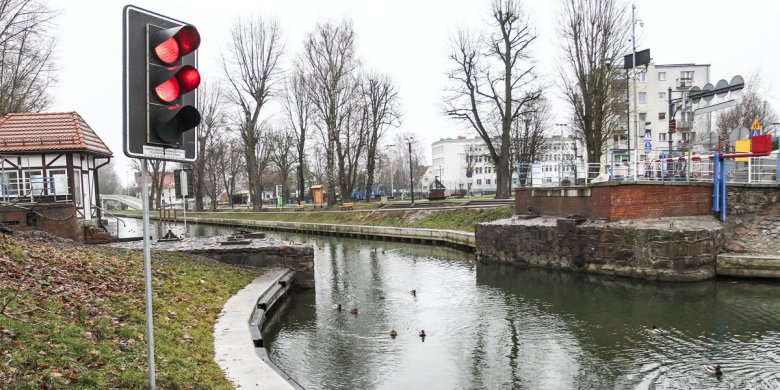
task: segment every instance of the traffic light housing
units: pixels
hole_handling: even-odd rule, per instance
[[[677,128],[677,124],[675,119],[669,119],[668,124],[668,133],[672,134],[675,133],[676,133]]]
[[[200,35],[195,26],[133,6],[126,6],[124,10],[124,62],[125,66],[124,81],[124,139],[125,153],[128,157],[188,162],[197,160],[197,127],[201,120],[197,105],[196,91],[201,79],[197,67],[197,50],[200,44]]]

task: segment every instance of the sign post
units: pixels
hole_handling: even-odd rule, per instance
[[[759,118],[755,118],[751,126],[750,131],[750,138],[752,138],[761,134],[762,127],[758,119]]]

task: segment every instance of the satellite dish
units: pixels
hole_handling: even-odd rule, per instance
[[[715,87],[717,89],[724,89],[728,87],[729,87],[729,83],[724,79],[720,79],[717,83]],[[728,93],[728,91],[718,92],[717,95],[720,99],[721,98],[725,97]]]
[[[748,139],[749,137],[750,132],[747,127],[743,126],[741,126],[737,128],[732,130],[729,135],[729,141],[732,142],[739,140]],[[725,80],[720,80],[723,81]]]
[[[713,90],[714,89],[714,85],[710,83],[707,83],[702,89],[703,91],[708,92]],[[709,95],[711,96],[706,96],[702,98],[707,102],[710,102],[714,97],[714,95]]]
[[[690,89],[689,96],[691,96],[691,100],[693,104],[698,104],[701,99],[700,97],[694,97],[697,95],[701,92],[701,88],[697,87],[699,86],[695,86]]]
[[[730,84],[732,91],[741,90],[744,86],[744,82],[743,78],[739,75],[735,75],[731,80],[729,84]]]

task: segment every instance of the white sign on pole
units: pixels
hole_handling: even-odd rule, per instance
[[[179,177],[180,181],[181,196],[185,198],[189,195],[188,190],[188,178],[187,171],[182,169]]]

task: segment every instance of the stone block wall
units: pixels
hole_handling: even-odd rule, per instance
[[[716,256],[720,251],[723,240],[722,228],[715,224],[703,228],[670,226],[668,221],[641,226],[587,222],[580,224],[575,219],[548,219],[540,217],[535,219],[518,222],[508,220],[476,225],[475,237],[477,260],[483,262],[499,262],[538,267],[624,276],[656,280],[685,281],[705,280],[714,277]]]
[[[727,187],[727,214],[734,215],[754,214],[773,204],[780,203],[780,185],[761,185],[739,184],[729,184]]]

